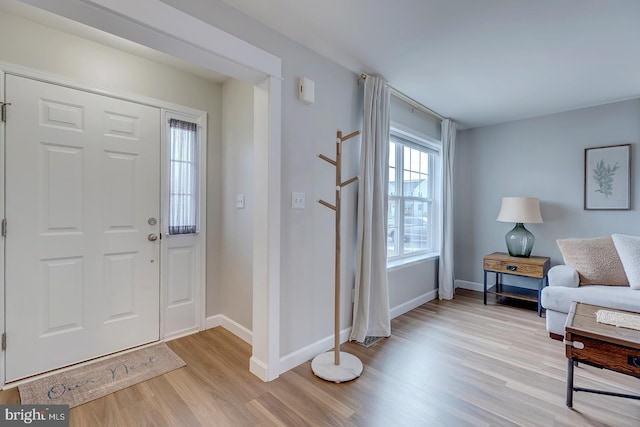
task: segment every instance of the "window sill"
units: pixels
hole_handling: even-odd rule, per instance
[[[419,263],[431,261],[439,257],[439,252],[431,252],[429,253],[424,253],[419,255],[398,259],[387,262],[387,271],[391,271],[403,268],[414,265]]]

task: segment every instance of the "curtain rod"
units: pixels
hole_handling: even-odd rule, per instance
[[[441,115],[420,103],[411,98],[389,85],[388,85],[391,94],[397,98],[405,102],[415,108],[441,121],[445,119],[445,117]],[[367,74],[363,73],[359,76],[358,82],[361,80],[366,80]]]

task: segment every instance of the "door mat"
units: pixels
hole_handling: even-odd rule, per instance
[[[71,408],[158,376],[186,365],[184,361],[163,343],[155,345],[89,364],[57,374],[29,382],[18,386],[20,396],[22,404],[67,404]]]

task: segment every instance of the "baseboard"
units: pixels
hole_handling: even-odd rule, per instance
[[[458,288],[471,290],[480,292],[484,292],[484,284],[482,283],[473,282],[462,280],[455,280],[454,285],[455,288]]]
[[[299,365],[312,359],[319,354],[323,353],[330,350],[334,347],[334,336],[329,336],[280,358],[279,365],[280,373],[283,373],[298,366]],[[340,342],[341,344],[347,341],[351,331],[351,327],[343,329],[340,334]]]
[[[279,375],[304,363],[312,359],[319,354],[323,353],[330,350],[334,347],[334,336],[328,336],[298,350],[281,357],[279,361],[279,373],[271,373],[268,368],[260,361],[252,357],[250,361],[250,371],[255,375],[265,381],[269,381],[275,378]],[[206,329],[221,326],[248,343],[252,344],[252,332],[236,322],[223,315],[219,315],[211,316],[206,319]],[[395,318],[411,310],[436,298],[438,290],[433,290],[395,307],[390,310],[390,317]],[[340,333],[340,344],[346,342],[351,332],[351,327],[343,329]]]
[[[305,347],[280,358],[280,373],[283,373],[312,359],[319,354],[323,353],[330,350],[334,347],[334,336],[328,336]],[[390,310],[390,317],[393,318],[397,317],[436,298],[437,296],[437,290],[433,290],[395,307]],[[340,337],[340,343],[346,342],[351,332],[351,327],[341,330]]]
[[[205,328],[208,329],[220,326],[232,333],[247,343],[252,345],[252,331],[243,326],[224,315],[220,314],[212,316],[206,318]]]
[[[261,361],[252,356],[250,359],[250,372],[256,376],[264,382],[268,382],[278,378],[280,372],[274,372],[268,368],[268,366]]]
[[[394,307],[390,311],[390,315],[391,319],[395,318],[416,308],[436,298],[438,293],[438,289],[435,289],[417,297],[411,300]]]
[[[189,328],[179,331],[168,334],[164,336],[163,340],[165,341],[169,341],[180,338],[199,332],[199,329],[196,327],[192,327],[194,328]]]

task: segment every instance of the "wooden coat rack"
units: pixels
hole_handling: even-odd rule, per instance
[[[312,362],[312,369],[315,375],[325,380],[339,383],[352,380],[360,376],[363,369],[362,363],[357,357],[345,352],[340,352],[340,310],[341,304],[340,293],[340,286],[341,222],[341,189],[346,186],[358,180],[358,175],[343,182],[341,177],[342,161],[342,143],[360,134],[359,130],[344,136],[338,129],[336,141],[336,159],[334,160],[322,154],[317,155],[322,159],[334,166],[336,171],[335,186],[335,206],[321,199],[317,202],[335,211],[335,286],[334,327],[334,352],[326,352],[315,357]]]

